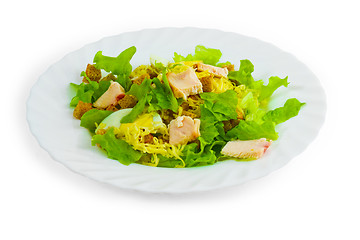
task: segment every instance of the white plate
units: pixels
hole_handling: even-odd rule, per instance
[[[32,132],[42,147],[55,159],[73,171],[95,180],[113,185],[121,188],[132,189],[149,192],[161,192],[178,193],[210,190],[240,184],[256,178],[262,177],[283,166],[307,147],[314,139],[324,121],[326,108],[325,95],[319,81],[307,67],[293,56],[268,43],[238,34],[207,29],[189,28],[164,28],[162,29],[151,29],[126,33],[102,39],[67,55],[61,60],[50,67],[39,79],[32,89],[27,104],[27,118]],[[70,99],[69,86],[70,82],[80,83],[81,79],[79,75],[92,60],[96,52],[102,50],[104,55],[116,56],[127,47],[137,46],[137,51],[132,60],[133,67],[143,64],[148,64],[150,55],[153,54],[171,60],[175,51],[181,54],[194,53],[194,47],[199,44],[221,50],[223,54],[222,60],[235,63],[239,66],[240,59],[250,59],[255,67],[254,79],[267,79],[271,76],[289,77],[290,84],[288,88],[279,89],[274,96],[270,106],[274,107],[282,105],[287,98],[295,97],[306,104],[298,116],[278,126],[279,138],[269,149],[263,158],[255,161],[245,162],[227,161],[204,167],[184,169],[155,168],[136,164],[125,166],[116,161],[107,158],[102,151],[91,145],[91,136],[87,130],[79,126],[80,122],[72,117],[72,110],[69,106]]]

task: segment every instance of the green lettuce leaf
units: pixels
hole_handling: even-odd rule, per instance
[[[254,70],[254,66],[249,60],[245,59],[240,61],[240,67],[238,71],[234,71],[230,72],[228,76],[230,80],[235,80],[239,84],[244,85],[253,91],[257,96],[259,102],[269,99],[274,92],[276,90],[280,87],[283,86],[287,87],[289,83],[287,82],[288,76],[282,79],[278,77],[274,76],[269,78],[269,82],[266,86],[262,80],[256,80],[252,77],[252,73]]]
[[[201,120],[200,127],[200,137],[198,138],[200,142],[202,151],[204,149],[206,145],[211,144],[214,140],[219,134],[218,128],[215,125],[213,121],[205,120]]]
[[[103,119],[104,119],[112,113],[112,111],[102,110],[96,109],[92,109],[88,111],[81,117],[81,119],[80,126],[84,127],[90,130],[90,132],[94,133],[96,129],[97,125],[101,123]]]
[[[269,83],[265,86],[261,86],[258,100],[261,101],[266,100],[264,99],[269,99],[275,91],[276,90],[280,87],[282,86],[287,87],[289,83],[287,82],[288,77],[286,77],[282,79],[278,77],[274,76],[269,78]]]
[[[144,111],[146,104],[150,101],[151,97],[152,96],[146,95],[137,102],[137,103],[133,108],[130,113],[122,118],[120,122],[123,123],[130,123],[134,122],[139,115]]]
[[[202,61],[206,64],[212,65],[216,66],[216,65],[219,61],[222,55],[221,51],[219,49],[207,48],[201,45],[197,45],[195,48],[195,54],[193,55],[189,54],[185,57],[180,55],[175,52],[174,55],[174,59],[173,57],[174,62],[189,61]]]
[[[86,79],[90,82],[87,84],[83,82],[79,84],[70,83],[70,88],[71,86],[72,90],[76,92],[76,94],[72,99],[70,103],[70,107],[74,107],[78,104],[79,100],[80,100],[87,103],[92,103],[96,101],[109,87],[111,82],[107,81],[102,81],[100,82],[92,81],[88,78]],[[82,71],[81,76],[87,77],[84,71],[83,73]]]
[[[157,166],[157,167],[174,168],[179,166],[183,166],[183,162],[179,159],[172,158],[168,158],[159,154],[158,153],[159,162]]]
[[[142,153],[138,151],[133,149],[133,147],[123,140],[121,139],[116,138],[115,134],[114,133],[113,128],[111,128],[103,135],[94,135],[92,139],[92,145],[98,144],[106,151],[109,158],[116,160],[125,165],[128,165],[137,161],[141,158],[142,154]]]
[[[228,61],[221,63],[217,63],[216,66],[219,67],[223,67],[227,65],[231,65],[232,63]]]
[[[249,110],[249,111],[246,119],[241,121],[238,125],[226,133],[226,139],[229,140],[239,139],[240,140],[249,140],[263,138],[274,140],[278,139],[278,135],[275,129],[276,125],[286,121],[291,118],[297,116],[301,107],[306,103],[300,103],[297,99],[293,98],[287,100],[283,107],[280,107],[276,109],[266,112],[256,107],[256,104],[252,103],[252,100],[248,100],[242,99],[249,102],[243,106]],[[253,115],[252,119],[248,118]],[[255,113],[250,112],[254,111]]]
[[[217,159],[217,156],[216,156],[214,151],[212,150],[210,145],[208,145],[204,151],[197,152],[197,145],[196,143],[192,143],[187,145],[186,145],[183,151],[183,159],[185,163],[186,167],[195,167],[200,166],[211,165],[215,163]]]
[[[201,114],[200,121],[200,137],[198,138],[200,142],[200,150],[203,151],[217,139],[223,140],[225,138],[224,125],[222,122],[228,120],[237,118],[236,108],[237,106],[237,96],[236,92],[232,90],[229,90],[225,92],[218,94],[210,92],[203,93],[199,94],[204,101],[204,103],[200,105]]]
[[[140,85],[136,84],[133,84],[130,89],[127,93],[128,94],[135,96],[138,100],[137,104],[134,106],[130,113],[121,119],[121,123],[129,123],[134,122],[139,115],[143,112],[146,106],[151,99],[151,97],[149,94],[151,87],[152,80],[148,79],[145,79]]]
[[[278,138],[278,134],[275,130],[275,123],[269,121],[261,124],[259,124],[253,121],[247,121],[241,120],[238,125],[226,133],[226,138],[229,140],[237,140],[235,139],[244,140],[251,140],[255,139],[264,138],[268,139],[275,140]]]
[[[240,67],[238,71],[231,71],[228,75],[229,79],[234,80],[239,84],[247,86],[249,88],[255,89],[259,89],[263,84],[262,80],[255,81],[253,77],[252,78],[252,73],[254,70],[254,66],[251,62],[251,61],[246,59],[240,61]]]
[[[70,106],[72,107],[76,107],[76,106],[80,100],[86,103],[92,103],[92,97],[94,93],[94,91],[92,87],[88,84],[82,83],[78,85],[73,83],[71,83],[71,85],[72,89],[76,89],[76,95],[71,99]]]
[[[136,97],[139,100],[145,96],[149,93],[151,89],[151,85],[152,81],[151,79],[146,79],[139,85],[137,84],[133,84],[130,89],[126,94],[132,95]]]
[[[240,107],[244,110],[245,116],[245,120],[250,121],[254,121],[259,123],[262,122],[262,118],[266,112],[259,107],[259,105],[260,105],[257,97],[255,96],[254,95],[252,91],[249,91],[241,100],[239,104]]]
[[[200,94],[201,97],[204,101],[203,108],[205,108],[211,112],[218,122],[219,121],[224,121],[237,118],[237,114],[236,110],[237,104],[238,101],[236,92],[232,90],[226,90],[228,91],[218,94],[211,92],[205,92]],[[209,114],[205,113],[206,118]]]
[[[132,122],[136,119],[138,115],[142,113],[147,105],[149,105],[148,111],[154,111],[164,109],[169,109],[175,112],[177,112],[179,104],[177,100],[174,96],[167,79],[164,70],[163,75],[163,83],[161,83],[159,79],[155,78],[151,79],[146,79],[139,85],[133,84],[127,93],[136,96],[139,101],[128,115],[121,119],[121,123],[128,123]],[[154,82],[155,87],[150,86]]]
[[[270,111],[265,114],[263,118],[264,121],[270,121],[275,123],[276,124],[282,123],[293,117],[297,116],[301,108],[305,103],[301,103],[300,101],[295,98],[291,98],[286,101],[283,107],[280,107],[276,109]]]
[[[108,72],[110,72],[117,76],[117,80],[116,81],[127,91],[129,90],[132,83],[129,77],[129,76],[132,71],[132,67],[130,63],[130,61],[135,53],[136,52],[136,48],[137,47],[133,46],[129,48],[120,53],[117,57],[111,57],[102,55],[102,51],[97,52],[95,56],[93,61],[95,64],[94,66],[99,69],[103,69]]]
[[[168,81],[166,76],[166,72],[164,70],[162,75],[163,77],[163,83],[161,83],[159,79],[155,78],[152,79],[154,84],[155,84],[155,88],[152,88],[151,94],[152,96],[149,109],[150,111],[154,110],[169,109],[175,112],[177,112],[179,106],[178,103],[177,99],[175,98]]]
[[[98,84],[97,90],[96,88],[94,91],[93,97],[92,101],[94,102],[99,98],[107,91],[110,86],[111,82],[109,81],[100,81]]]

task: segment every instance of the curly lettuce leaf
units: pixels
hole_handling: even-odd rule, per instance
[[[73,83],[70,84],[71,88],[76,89],[76,95],[71,99],[70,104],[71,107],[76,107],[76,106],[80,100],[86,103],[92,103],[92,97],[94,93],[94,91],[88,84],[82,83],[78,85]]]
[[[225,143],[224,141],[216,141],[211,145],[207,145],[205,149],[199,151],[198,145],[195,143],[191,143],[185,146],[181,156],[183,160],[172,158],[168,158],[161,155],[158,155],[159,160],[158,167],[163,167],[172,168],[182,166],[185,162],[185,167],[196,167],[210,165],[214,164],[220,156],[220,152]]]
[[[149,110],[154,110],[169,109],[175,112],[177,112],[179,106],[177,100],[174,96],[173,91],[172,91],[166,76],[166,72],[164,70],[162,76],[163,83],[161,83],[159,79],[155,78],[152,79],[154,84],[155,84],[155,88],[152,88],[151,93],[152,97]]]
[[[90,109],[92,110],[87,111],[81,118],[80,126],[87,128],[90,132],[94,133],[98,124],[100,124],[102,121],[103,120],[113,112],[111,111],[95,109]]]
[[[106,151],[109,158],[116,160],[125,165],[128,165],[137,161],[141,158],[142,154],[142,153],[138,151],[133,149],[133,147],[123,140],[121,139],[116,138],[115,134],[114,133],[113,128],[111,128],[103,135],[94,135],[92,139],[92,145],[99,144],[101,148],[105,150]]]
[[[219,134],[218,128],[215,125],[213,121],[205,120],[201,120],[200,129],[200,137],[198,138],[200,142],[201,146],[201,149],[204,149],[205,146],[212,143],[214,140]]]
[[[254,70],[254,66],[251,62],[251,61],[246,59],[240,61],[240,67],[238,71],[233,71],[229,72],[228,76],[230,80],[235,80],[238,84],[247,86],[249,88],[254,89],[258,89],[263,85],[263,81],[261,80],[255,81],[253,77],[252,78],[252,73]]]
[[[254,95],[252,91],[249,91],[241,100],[239,103],[239,107],[244,110],[245,116],[245,120],[250,121],[261,122],[262,120],[262,118],[266,112],[259,107],[259,103],[258,98]]]
[[[286,77],[282,79],[280,77],[274,76],[269,78],[269,83],[266,85],[261,86],[259,95],[258,100],[261,101],[265,100],[270,98],[275,91],[276,90],[280,87],[282,86],[287,87],[289,83],[288,80],[287,82],[288,77]]]
[[[289,83],[287,82],[288,76],[282,79],[276,76],[270,77],[267,85],[264,85],[264,82],[261,80],[255,80],[252,76],[254,69],[254,65],[249,60],[245,59],[240,61],[240,67],[238,71],[231,71],[228,76],[230,80],[235,80],[239,85],[244,85],[250,89],[254,92],[256,92],[257,96],[259,102],[269,99],[274,92],[281,86],[287,87]]]
[[[136,96],[139,101],[135,106],[130,113],[121,120],[122,123],[128,123],[132,122],[136,119],[138,115],[142,113],[147,105],[149,106],[149,111],[154,111],[164,109],[169,109],[175,112],[177,112],[179,104],[177,100],[174,96],[167,79],[164,70],[163,75],[163,83],[161,83],[159,79],[155,78],[151,79],[146,79],[139,85],[133,84],[130,89],[127,93]],[[152,82],[156,86],[152,87]]]
[[[295,98],[291,98],[286,101],[283,107],[280,107],[270,111],[265,114],[263,118],[264,121],[270,121],[276,123],[274,124],[279,124],[284,122],[288,120],[293,117],[297,116],[301,108],[306,103],[301,103],[300,101]]]
[[[203,108],[205,108],[211,112],[217,121],[224,121],[237,118],[237,111],[236,113],[237,104],[238,100],[236,92],[232,90],[228,90],[225,92],[217,94],[212,92],[205,92],[200,94],[200,96],[204,101]],[[209,114],[205,115],[208,116]]]
[[[253,117],[251,120],[247,118],[244,120],[240,121],[238,125],[226,133],[226,139],[231,140],[237,139],[242,140],[249,140],[261,138],[265,138],[275,140],[279,137],[275,130],[275,126],[288,120],[293,117],[297,116],[301,108],[305,103],[302,103],[295,98],[287,100],[283,107],[276,108],[267,112],[258,109],[255,105],[248,108],[252,111],[260,111],[260,113],[255,113],[256,117]],[[251,112],[247,115],[251,116]],[[250,100],[247,101],[251,102]]]
[[[109,87],[111,82],[107,81],[103,81],[99,82],[89,80],[88,78],[89,83],[87,84],[83,83],[76,85],[78,84],[71,83],[70,85],[72,89],[76,91],[76,95],[71,99],[70,106],[75,108],[79,101],[80,100],[86,103],[92,103],[96,101]]]
[[[133,108],[130,113],[122,118],[120,122],[123,123],[130,123],[134,122],[139,115],[143,112],[148,101],[149,102],[152,96],[146,95],[137,102],[137,103]]]
[[[189,54],[185,57],[180,55],[175,52],[174,55],[174,59],[173,57],[174,62],[191,61],[202,61],[206,64],[212,65],[216,66],[216,65],[219,61],[222,55],[221,51],[219,49],[207,48],[206,47],[201,45],[197,45],[195,48],[195,54],[193,55]]]
[[[197,147],[198,147],[196,143],[193,143],[186,145],[183,151],[183,158],[186,167],[194,167],[210,165],[214,164],[217,160],[217,156],[213,150],[211,150],[211,145],[207,146],[205,150],[199,152],[197,151]]]
[[[229,140],[250,140],[264,138],[268,139],[275,140],[278,138],[278,134],[275,130],[275,123],[269,121],[261,124],[257,123],[253,121],[247,121],[241,120],[238,125],[226,133],[226,138]]]
[[[204,103],[200,105],[201,114],[200,135],[199,139],[201,152],[203,151],[216,140],[222,140],[225,138],[224,125],[222,121],[224,121],[237,118],[237,114],[236,110],[237,106],[237,97],[236,92],[232,90],[227,91],[219,94],[208,92],[199,94],[204,101]]]
[[[136,97],[136,98],[140,100],[142,98],[148,94],[151,88],[152,79],[145,79],[140,85],[136,84],[133,84],[130,89],[126,94],[132,95]]]
[[[135,105],[129,114],[125,116],[121,119],[121,123],[130,123],[135,121],[138,116],[139,115],[144,111],[145,107],[151,99],[151,96],[149,96],[149,92],[151,88],[151,86],[152,80],[148,79],[145,79],[140,85],[136,84],[133,84],[130,89],[126,94],[129,94],[135,96],[138,100],[137,104]]]
[[[117,80],[116,81],[127,91],[129,90],[132,83],[129,77],[129,76],[132,71],[132,67],[130,63],[130,61],[135,53],[136,52],[136,48],[137,47],[133,46],[127,49],[126,49],[122,52],[116,57],[103,56],[102,51],[98,51],[95,56],[93,61],[95,64],[94,66],[99,69],[103,69],[108,72],[110,72],[117,76]]]
[[[94,90],[93,98],[93,102],[94,102],[99,98],[107,91],[110,86],[111,82],[109,81],[100,81],[98,84],[98,86],[96,90]]]
[[[220,63],[218,63],[215,65],[218,67],[223,67],[229,65],[233,64],[232,63],[228,61]]]
[[[171,158],[166,157],[160,154],[158,154],[159,162],[157,166],[157,167],[172,168],[176,168],[180,166],[183,166],[183,162],[179,159]]]

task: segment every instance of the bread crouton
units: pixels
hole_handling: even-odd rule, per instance
[[[129,77],[132,79],[134,79],[144,74],[148,74],[149,76],[149,78],[153,78],[157,76],[158,74],[158,73],[154,67],[149,65],[140,65],[132,71]]]
[[[110,111],[114,111],[113,112],[120,110],[118,108],[117,109],[115,105],[111,105],[109,106],[104,110]]]
[[[145,73],[132,79],[132,82],[135,84],[139,85],[146,79],[150,79],[150,75],[147,73]]]
[[[186,111],[189,110],[189,103],[185,101],[182,103],[181,103],[180,107],[182,107],[182,109]]]
[[[224,127],[224,131],[227,132],[239,124],[240,121],[239,120],[231,119],[232,120],[223,121]]]
[[[242,110],[236,109],[237,115],[237,119],[241,119],[240,120],[244,119],[244,112]]]
[[[227,68],[228,72],[236,70],[234,68],[234,64],[227,64],[229,65],[225,65],[221,66]]]
[[[101,78],[101,70],[96,68],[95,67],[94,65],[90,64],[88,64],[85,72],[87,77],[92,81],[94,81],[99,82],[99,81]],[[86,77],[84,77],[83,80],[83,82],[88,83],[88,81]]]
[[[118,101],[118,105],[119,104],[121,109],[130,108],[134,107],[135,106],[137,102],[137,98],[135,96],[131,95],[125,95],[123,98]]]
[[[86,103],[80,100],[79,101],[73,112],[73,116],[78,119],[82,119],[80,118],[88,111],[92,109],[92,104],[90,103]]]
[[[113,80],[113,81],[117,80],[116,76],[111,73],[109,73],[109,74],[102,78],[101,81],[109,81]]]
[[[201,83],[203,88],[203,92],[211,92],[213,89],[213,75],[207,72],[200,72],[202,73],[197,73],[197,75]]]
[[[145,135],[143,138],[144,143],[150,143],[148,144],[153,143],[153,138],[154,138],[152,134],[147,134],[149,135]]]
[[[198,115],[194,113],[189,111],[183,110],[182,113],[182,115],[191,117],[192,118],[198,118],[201,116],[198,116]]]

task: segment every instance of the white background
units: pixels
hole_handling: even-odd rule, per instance
[[[48,1],[34,0],[30,1],[9,1],[2,3],[0,16],[1,34],[1,116],[0,207],[0,239],[170,239],[354,239],[360,239],[360,190],[359,123],[359,103],[360,37],[359,33],[360,13],[355,1],[307,1],[145,1]],[[255,37],[273,44],[293,54],[306,64],[321,81],[327,95],[328,108],[326,121],[316,140],[301,154],[284,167],[266,177],[236,187],[203,193],[178,195],[150,194],[122,190],[95,182],[75,174],[56,162],[41,148],[29,131],[25,115],[26,109],[25,105],[30,89],[40,74],[66,54],[103,37],[146,28],[171,27],[182,27],[188,26],[218,29]]]

